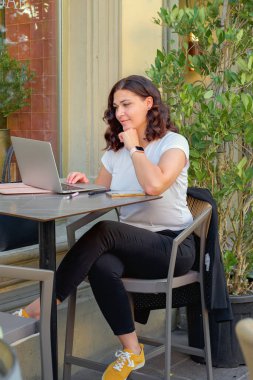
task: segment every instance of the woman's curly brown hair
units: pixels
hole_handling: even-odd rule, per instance
[[[142,76],[132,75],[118,81],[113,87],[108,98],[108,106],[104,114],[103,120],[109,125],[105,133],[106,149],[110,149],[114,151],[117,151],[125,145],[119,140],[118,135],[123,130],[121,125],[115,116],[114,97],[115,92],[119,90],[127,90],[132,92],[144,99],[150,96],[153,98],[153,105],[147,114],[147,126],[145,134],[145,139],[149,142],[162,137],[169,131],[178,132],[177,128],[173,124],[170,119],[169,110],[167,106],[162,101],[161,96],[159,91],[150,80]]]

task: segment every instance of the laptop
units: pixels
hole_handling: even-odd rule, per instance
[[[28,139],[27,138],[13,137],[12,135],[11,139],[19,169],[22,181],[26,185],[55,192],[55,193],[64,194],[97,190],[101,189],[105,189],[105,187],[100,185],[79,183],[75,185],[68,184],[59,178],[59,176],[54,156],[51,144],[50,142]]]

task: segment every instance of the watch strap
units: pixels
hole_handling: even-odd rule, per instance
[[[129,152],[131,157],[132,157],[132,156],[135,152],[144,153],[144,148],[140,146],[136,146],[132,148],[131,148]]]

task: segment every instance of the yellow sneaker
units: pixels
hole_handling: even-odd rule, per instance
[[[131,350],[126,349],[122,351],[116,351],[115,355],[117,359],[109,365],[103,375],[102,380],[126,380],[131,372],[140,368],[144,366],[145,362],[144,352],[144,348],[143,344],[140,344],[141,349],[141,353],[138,355],[134,354]]]
[[[20,309],[16,311],[11,314],[13,315],[25,318],[30,318],[30,317],[26,311],[25,309]]]

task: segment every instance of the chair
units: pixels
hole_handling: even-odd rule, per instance
[[[0,340],[0,354],[1,352],[0,361],[0,379],[3,380],[22,380],[19,364],[15,354],[9,345],[1,339]]]
[[[42,376],[42,380],[53,380],[51,346],[50,322],[51,318],[51,305],[53,285],[54,276],[54,272],[47,270],[20,267],[14,266],[0,265],[0,275],[6,277],[11,278],[24,279],[32,281],[41,281],[41,316],[40,321],[30,318],[24,318],[16,316],[6,312],[0,312],[0,325],[3,331],[3,338],[6,343],[11,344],[19,340],[30,336],[40,331],[41,368]]]
[[[253,380],[253,319],[251,318],[247,318],[240,320],[236,325],[236,334],[238,338],[246,363],[247,366],[249,371],[249,380]]]
[[[126,289],[129,293],[157,294],[164,293],[166,301],[166,332],[164,342],[139,337],[142,342],[156,347],[152,351],[146,354],[146,361],[165,352],[165,373],[163,379],[170,380],[171,354],[171,348],[192,355],[204,357],[206,362],[207,380],[213,380],[210,342],[208,312],[205,305],[204,294],[203,274],[206,237],[212,210],[210,204],[188,196],[188,204],[194,218],[193,223],[179,235],[174,239],[172,249],[170,265],[167,278],[152,280],[144,280],[129,278],[123,279],[124,285]],[[172,315],[171,311],[173,297],[172,290],[185,289],[190,286],[198,284],[198,299],[202,307],[204,338],[204,348],[202,349],[181,345],[172,344],[171,333]],[[65,345],[64,368],[63,380],[71,380],[71,366],[72,364],[104,372],[106,365],[82,358],[75,357],[72,353],[73,347],[74,326],[76,299],[76,290],[69,298],[66,339]],[[191,270],[186,275],[178,277],[173,277],[178,246],[192,232],[199,236],[200,240],[199,261],[199,271]],[[92,216],[87,216],[67,226],[68,242],[71,247],[75,241],[75,233],[86,221],[90,221]],[[156,377],[142,373],[138,370],[131,374],[130,378],[157,379],[162,377]]]

